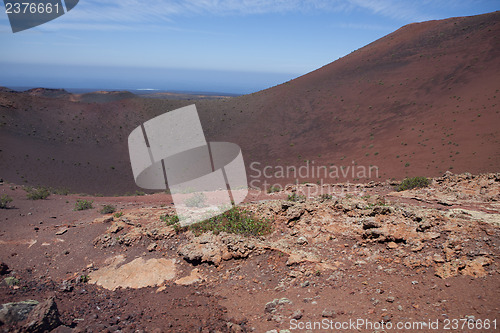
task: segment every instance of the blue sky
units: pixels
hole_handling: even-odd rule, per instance
[[[289,80],[325,65],[409,23],[458,16],[474,15],[499,10],[498,0],[298,0],[144,0],[80,0],[79,4],[65,15],[38,27],[13,34],[3,6],[0,15],[0,86],[42,86],[46,87],[124,89],[152,88],[166,90],[204,91],[238,93],[251,93]]]

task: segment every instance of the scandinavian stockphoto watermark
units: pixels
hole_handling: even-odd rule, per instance
[[[301,321],[294,319],[290,319],[290,330],[320,330],[324,332],[356,331],[360,332],[365,331],[371,332],[375,331],[388,332],[392,331],[396,332],[415,331],[428,331],[446,332],[450,331],[454,332],[459,331],[475,331],[480,332],[484,330],[498,330],[497,319],[492,319],[486,318],[482,319],[460,318],[451,319],[451,318],[408,321],[373,321],[366,318],[351,318],[343,320],[331,320],[326,318],[320,321]]]
[[[342,186],[336,190],[335,183],[341,182],[348,185],[349,179],[356,180],[371,180],[379,178],[379,168],[375,165],[359,165],[354,161],[346,165],[336,165],[332,163],[327,166],[318,164],[314,161],[307,161],[300,165],[264,165],[259,162],[252,162],[249,166],[249,187],[261,191],[280,191],[290,187],[305,183],[309,185],[307,191],[309,196],[319,195],[325,192],[331,193],[341,191],[345,191],[346,187]],[[307,182],[311,179],[315,179],[315,185]]]
[[[169,188],[181,227],[189,225],[220,214],[243,201],[248,193],[246,172],[241,150],[236,144],[225,142],[207,142],[203,130],[195,104],[168,112],[147,121],[133,130],[130,134],[128,140],[129,153],[135,182],[140,187],[147,189],[165,190]]]
[[[13,34],[14,33],[32,28],[48,22],[61,16],[68,12],[78,4],[79,0],[64,0],[64,6],[61,0],[4,0],[5,12],[8,16]]]

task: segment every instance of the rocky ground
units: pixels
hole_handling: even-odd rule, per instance
[[[396,183],[338,184],[319,188],[312,184],[292,186],[283,191],[264,196],[252,192],[243,208],[272,223],[273,232],[267,236],[249,237],[224,233],[205,233],[200,235],[168,225],[161,217],[174,214],[171,198],[164,193],[139,197],[94,197],[93,210],[73,211],[77,195],[59,196],[54,194],[45,200],[28,201],[22,187],[4,183],[0,188],[0,195],[7,194],[13,198],[10,209],[0,209],[0,259],[2,263],[0,292],[2,330],[75,332],[271,332],[402,331],[404,327],[414,332],[461,331],[476,332],[497,331],[500,324],[499,260],[500,232],[500,174],[449,174],[433,179],[429,187],[398,192],[393,191]],[[113,204],[121,214],[99,214],[98,209],[105,204]]]

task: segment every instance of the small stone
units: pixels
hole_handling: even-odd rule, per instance
[[[374,228],[378,228],[381,227],[381,224],[375,220],[376,219],[372,217],[364,221],[363,222],[363,229],[365,230]]]
[[[308,240],[304,237],[302,236],[297,239],[297,244],[302,245],[304,245],[308,243]]]
[[[432,225],[429,221],[425,221],[421,223],[420,223],[417,228],[417,232],[423,232],[431,228],[432,226]]]
[[[62,235],[68,231],[68,228],[64,227],[65,228],[62,228],[55,233],[55,235]]]
[[[294,311],[291,316],[292,319],[294,319],[298,320],[302,318],[303,317],[303,313],[304,311],[300,309],[295,311]]]
[[[287,304],[292,304],[292,302],[288,299],[286,298],[282,298],[278,300],[278,304],[280,305]]]
[[[232,333],[242,333],[244,332],[243,328],[239,325],[234,323],[229,322],[225,325],[229,328],[229,332]]]
[[[439,238],[441,235],[440,233],[436,232],[429,232],[426,234],[427,238],[427,239],[431,240]]]
[[[309,281],[306,281],[302,283],[301,286],[303,288],[307,287],[311,284],[310,283]]]
[[[419,252],[420,251],[424,248],[424,244],[420,242],[416,242],[412,248],[411,247],[411,251],[415,252]]]
[[[397,307],[399,311],[403,311],[403,307],[401,305],[397,305],[399,306]]]
[[[59,289],[64,292],[71,292],[73,289],[73,287],[70,281],[66,280],[64,281],[63,281]]]
[[[327,318],[331,318],[335,316],[335,312],[331,310],[324,309],[322,313],[322,317]]]
[[[267,313],[272,313],[276,311],[277,303],[278,303],[278,299],[276,299],[270,302],[266,303],[264,311]]]
[[[443,257],[439,254],[434,254],[433,258],[434,262],[439,263],[444,263],[445,261]]]
[[[388,249],[394,249],[398,248],[398,244],[392,241],[388,243],[387,246]]]
[[[395,300],[396,299],[392,296],[390,296],[386,298],[386,301],[390,303],[393,303]]]
[[[0,275],[4,275],[9,273],[9,269],[7,265],[8,264],[6,264],[2,262],[0,264]]]
[[[123,229],[123,222],[119,223],[117,223],[115,222],[108,230],[109,233],[117,233]]]
[[[148,251],[150,252],[154,251],[157,247],[157,244],[155,243],[151,243],[147,248]]]
[[[8,277],[4,279],[4,283],[8,286],[14,286],[19,284],[19,280],[17,278],[13,277]]]
[[[103,216],[105,217],[96,218],[94,221],[94,223],[109,223],[113,221],[114,220],[113,216]]]

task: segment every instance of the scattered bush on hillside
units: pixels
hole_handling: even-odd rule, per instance
[[[75,204],[75,208],[74,209],[75,211],[79,211],[83,210],[92,209],[93,207],[92,205],[93,201],[78,199]]]
[[[160,215],[160,220],[164,222],[169,226],[174,225],[179,222],[179,218],[178,215],[170,215],[172,216],[166,215],[162,215],[161,217]]]
[[[219,215],[189,226],[189,229],[198,235],[206,232],[211,231],[215,234],[222,232],[244,235],[245,236],[259,236],[268,234],[272,232],[272,223],[267,219],[258,219],[254,217],[252,213],[241,208],[233,206],[232,208]]]
[[[430,184],[430,180],[425,177],[414,177],[412,178],[407,178],[402,181],[396,188],[396,191],[403,191],[412,189],[417,188],[421,188],[426,187]]]
[[[295,202],[302,201],[306,200],[306,197],[303,195],[298,194],[294,193],[289,195],[288,194],[287,200]]]
[[[14,200],[9,196],[7,195],[2,195],[0,198],[0,209],[4,209],[8,208],[8,204]]]
[[[277,186],[271,186],[267,189],[267,193],[272,193],[279,192],[281,191],[281,187]]]
[[[333,197],[333,195],[331,194],[321,194],[319,197],[319,199],[324,201],[327,200],[331,200]]]
[[[116,211],[116,207],[112,205],[104,205],[100,211],[101,214],[110,214],[115,212]]]
[[[50,194],[50,193],[49,189],[45,187],[41,187],[37,188],[27,187],[29,188],[25,188],[25,189],[27,193],[27,198],[31,200],[39,200],[46,199]]]

